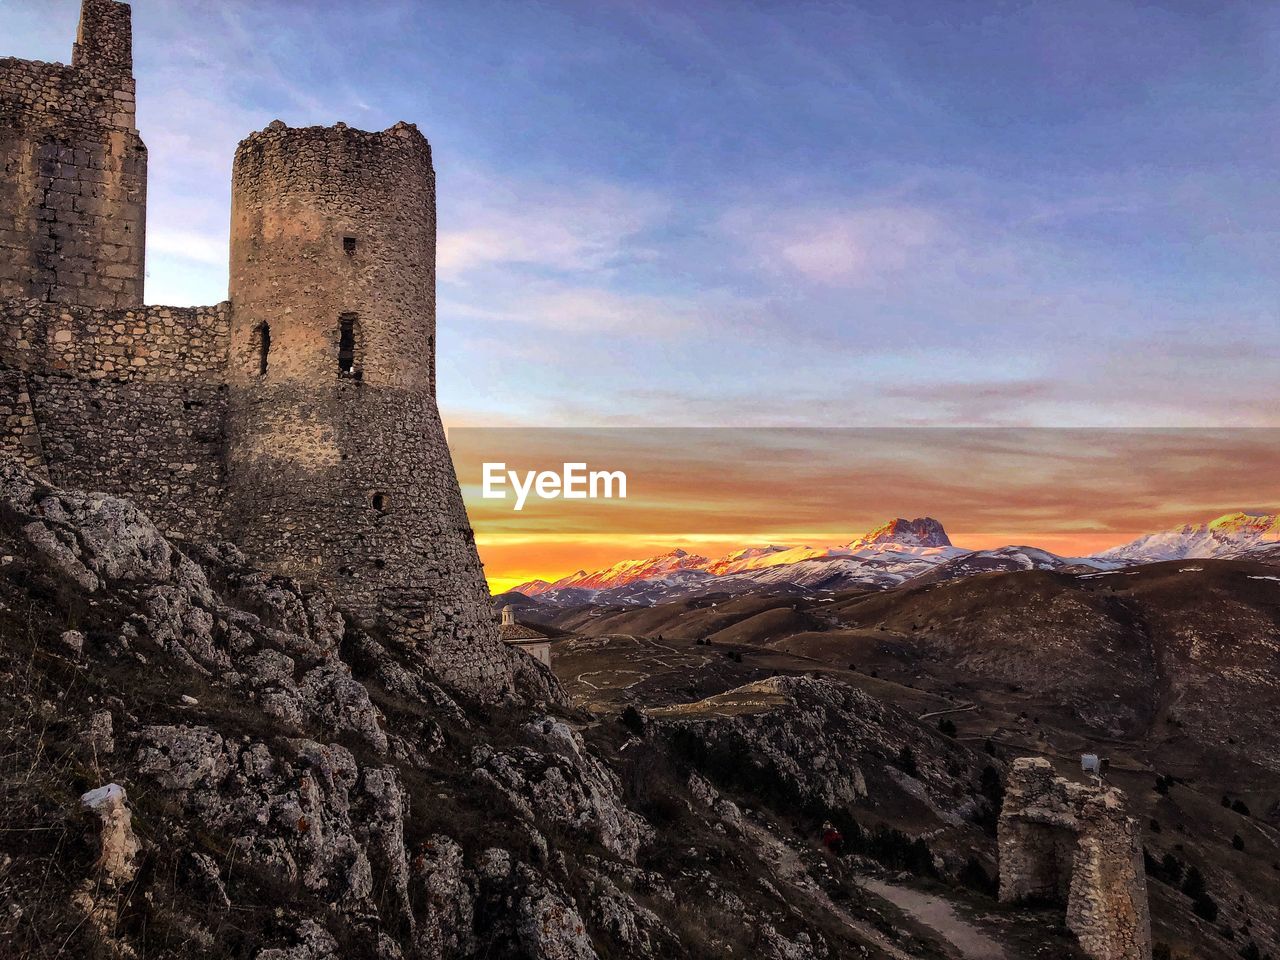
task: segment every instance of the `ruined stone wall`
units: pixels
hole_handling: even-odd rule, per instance
[[[71,66],[0,58],[0,298],[27,298],[108,308],[140,305],[143,299],[147,151],[135,127],[135,85],[133,80],[129,7],[114,0],[85,0]]]
[[[20,370],[0,368],[0,457],[17,461],[47,481],[49,476],[25,374]]]
[[[485,583],[434,399],[435,303],[435,184],[429,145],[415,127],[402,124],[377,134],[344,127],[292,129],[278,123],[244,140],[237,152],[233,177],[231,296],[234,306],[230,369],[229,473],[231,536],[255,562],[306,581],[325,583],[359,618],[386,621],[399,635],[413,637],[420,654],[449,680],[470,689],[490,692],[510,682],[510,660],[498,641]]]
[[[0,59],[0,455],[20,460],[62,487],[104,491],[130,498],[172,536],[233,539],[262,567],[328,588],[353,613],[403,636],[446,681],[483,696],[511,686],[514,657],[498,640],[486,585],[435,403],[435,182],[429,143],[411,124],[372,134],[344,126],[292,130],[279,122],[245,140],[237,151],[233,181],[231,303],[199,308],[142,307],[146,153],[135,124],[130,9],[115,0],[85,0],[71,66]]]
[[[230,305],[194,308],[147,307],[130,310],[98,310],[28,301],[0,302],[0,382],[22,383],[28,399],[24,412],[6,421],[3,450],[25,450],[28,460],[35,456],[36,444],[50,480],[61,486],[105,491],[133,498],[170,532],[190,536],[214,536],[219,530],[225,479],[226,362],[230,331]]]
[[[1076,935],[1084,952],[1097,960],[1151,960],[1151,942],[1149,910],[1138,823],[1126,815],[1123,795],[1117,789],[1076,783],[1055,776],[1051,763],[1043,758],[1020,758],[1013,763],[998,827],[1001,902],[1055,902],[1065,907],[1067,927]]]

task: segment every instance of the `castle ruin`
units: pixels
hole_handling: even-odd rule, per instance
[[[1152,953],[1149,908],[1138,823],[1126,815],[1122,793],[1116,789],[1077,783],[1056,776],[1049,760],[1030,756],[1013,762],[998,826],[999,868],[999,897],[1002,902],[1056,903],[1066,907],[1066,926],[1075,934],[1084,952],[1096,960],[1150,960]]]
[[[240,143],[234,162],[229,300],[207,307],[171,308],[143,304],[147,153],[136,126],[130,6],[115,0],[85,0],[70,66],[0,58],[0,450],[58,486],[99,490],[135,500],[173,537],[229,539],[260,567],[327,588],[357,618],[404,636],[445,679],[484,696],[510,683],[511,669],[490,611],[488,593],[435,400],[435,183],[430,144],[406,122],[376,134],[338,125],[295,130],[278,121]]]

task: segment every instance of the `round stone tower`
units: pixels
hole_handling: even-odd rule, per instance
[[[435,184],[429,142],[410,124],[373,134],[345,127],[291,129],[278,121],[239,144],[233,172],[230,293],[233,313],[229,384],[229,535],[257,564],[327,588],[359,619],[409,637],[446,678],[481,691],[502,685],[510,676],[435,401]]]

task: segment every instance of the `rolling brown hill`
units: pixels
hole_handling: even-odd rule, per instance
[[[853,591],[830,596],[758,595],[683,600],[647,608],[590,608],[544,613],[578,637],[558,642],[554,667],[575,700],[604,715],[630,704],[652,711],[691,702],[712,704],[738,687],[777,675],[829,677],[855,687],[969,746],[1002,757],[1036,754],[1050,758],[1061,771],[1079,770],[1080,754],[1095,751],[1109,760],[1108,779],[1123,788],[1146,829],[1143,842],[1157,871],[1149,878],[1156,941],[1172,947],[1174,957],[1229,957],[1253,942],[1274,950],[1280,925],[1275,892],[1280,886],[1280,589],[1276,567],[1248,560],[1197,560],[1153,564],[1106,573],[1075,570],[997,572],[879,591]],[[1222,911],[1213,923],[1191,914],[1188,898],[1160,863],[1197,867]],[[921,825],[902,822],[896,825],[910,833]],[[894,817],[888,797],[881,815]]]

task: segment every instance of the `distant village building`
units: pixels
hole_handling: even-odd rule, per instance
[[[510,646],[518,648],[542,662],[546,667],[551,668],[550,638],[536,629],[517,623],[514,609],[510,604],[502,608],[500,635],[501,639]]]

